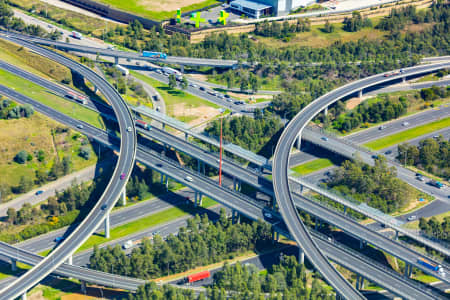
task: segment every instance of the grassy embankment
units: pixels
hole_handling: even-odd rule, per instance
[[[450,117],[448,117],[443,119],[419,126],[391,135],[364,144],[366,147],[372,150],[380,150],[394,145],[399,144],[423,135],[431,133],[435,131],[443,129],[450,126]]]
[[[304,163],[290,169],[292,170],[298,174],[302,176],[315,172],[328,167],[333,166],[333,162],[331,160],[324,158],[318,158],[320,159],[315,159],[311,161]]]

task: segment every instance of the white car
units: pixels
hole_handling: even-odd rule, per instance
[[[132,247],[133,245],[133,244],[132,240],[129,240],[125,242],[122,247],[124,248],[122,249],[128,249]]]
[[[193,181],[193,178],[190,176],[186,176],[185,179],[186,181],[191,182]]]
[[[128,128],[127,126],[127,132],[131,132],[132,130],[133,129],[129,126]]]
[[[271,219],[272,218],[272,214],[267,212],[265,212],[264,215],[265,217]]]
[[[83,129],[85,127],[81,124],[78,124],[76,127],[80,129]]]
[[[409,124],[409,122],[406,122],[406,121],[402,123],[402,126],[408,126]]]
[[[413,221],[417,219],[417,216],[413,215],[410,216],[406,219],[409,221]]]

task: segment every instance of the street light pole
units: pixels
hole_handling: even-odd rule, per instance
[[[222,143],[223,137],[222,124],[223,122],[221,117],[220,120],[220,151],[219,149],[220,153],[219,170],[219,184],[221,187],[222,183]]]

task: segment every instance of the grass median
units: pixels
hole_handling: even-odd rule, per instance
[[[195,208],[192,204],[183,204],[178,207],[173,207],[137,220],[121,225],[110,230],[110,238],[106,239],[104,236],[96,235],[91,236],[76,252],[80,252],[91,248],[95,245],[103,244],[109,241],[115,240],[151,227],[165,223],[192,214],[199,212],[199,208]],[[208,208],[217,204],[216,202],[209,198],[205,197],[203,200],[202,208]]]
[[[56,110],[69,116],[88,123],[96,127],[103,129],[105,128],[104,124],[99,114],[76,103],[65,100],[47,91],[43,88],[31,82],[4,70],[0,69],[0,83],[17,91],[35,100]]]
[[[333,162],[330,160],[325,158],[321,158],[319,159],[315,159],[292,168],[290,169],[297,173],[303,176],[323,169],[328,167],[333,166]]]
[[[399,144],[423,135],[431,133],[435,131],[443,129],[450,126],[450,117],[449,117],[423,125],[419,126],[391,135],[364,144],[366,147],[372,150],[380,150],[394,145]]]

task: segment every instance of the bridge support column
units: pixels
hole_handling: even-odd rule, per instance
[[[344,213],[346,216],[347,210],[347,206],[344,206]]]
[[[300,264],[304,264],[304,255],[305,257],[304,252],[300,247],[299,250],[299,262]]]
[[[169,179],[167,175],[165,178],[165,183],[166,191],[168,191],[169,181]]]
[[[121,194],[122,202],[122,206],[126,206],[127,201],[126,200],[126,188],[125,186]]]
[[[360,289],[364,289],[364,277],[363,276],[359,276],[361,277],[360,280]]]
[[[360,90],[359,93],[359,98],[362,98],[363,94],[363,90]]]
[[[409,278],[412,272],[411,273],[412,266],[409,264],[407,263],[405,264],[404,277]]]
[[[402,77],[402,82],[405,83],[406,83],[406,76]]]
[[[13,272],[17,271],[17,261],[15,259],[11,259],[11,269]]]
[[[94,93],[97,93],[98,89],[98,87],[96,86],[94,86]]]
[[[324,115],[327,116],[328,114],[328,105],[324,110]]]
[[[180,69],[181,73],[184,73],[184,65],[180,65]]]
[[[162,123],[162,128],[164,131],[165,127],[165,123]]]
[[[202,204],[202,196],[203,196],[201,192],[197,192],[196,190],[195,195],[195,200],[194,198],[195,204],[194,202],[195,206],[201,206]]]
[[[26,292],[21,295],[21,300],[27,300],[27,296]]]
[[[233,189],[237,191],[241,191],[241,181],[236,179],[237,178],[233,177]]]
[[[233,210],[232,213],[232,224],[235,224],[240,222],[239,212],[235,210]]]
[[[366,242],[362,240],[360,240],[360,249],[363,249],[366,244]]]
[[[301,144],[301,139],[300,134],[297,138],[296,143],[296,147],[299,151],[300,150]]]
[[[165,174],[161,173],[160,180],[160,184],[162,185],[164,181],[164,175]]]
[[[119,63],[119,57],[114,57],[115,61],[115,64],[118,65]]]
[[[110,225],[109,212],[106,216],[104,223],[105,228],[104,229],[104,233],[106,239],[110,238]]]
[[[318,228],[318,224],[319,220],[317,217],[314,217],[315,227],[316,232]]]
[[[359,275],[357,275],[356,280],[355,286],[356,290],[359,290],[360,288],[360,280],[361,276]]]
[[[84,294],[86,294],[87,290],[86,287],[86,283],[85,281],[81,281],[81,285],[80,283],[81,287],[81,292]]]
[[[397,242],[399,233],[398,231],[395,231],[395,239]]]
[[[302,185],[300,185],[300,189],[299,190],[300,194],[303,194],[304,186]]]
[[[73,255],[70,255],[67,260],[67,264],[72,265],[73,265]]]
[[[185,140],[187,141],[189,136],[188,133],[185,133]]]

